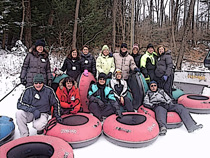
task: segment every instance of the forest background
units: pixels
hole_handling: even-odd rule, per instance
[[[81,0],[0,0],[0,44],[2,49],[10,50],[14,46],[16,41],[20,39],[29,49],[37,39],[46,39],[47,47],[50,51],[58,56],[66,56],[69,51],[73,48],[81,49],[82,45],[89,45],[91,49],[91,53],[97,55],[100,51],[101,47],[106,44],[111,48],[112,52],[118,52],[121,43],[126,41],[131,51],[133,43],[139,43],[140,51],[143,54],[148,43],[152,43],[156,47],[161,44],[172,51],[172,55],[177,69],[181,69],[182,62],[185,60],[198,64],[202,63],[210,46],[210,0]]]

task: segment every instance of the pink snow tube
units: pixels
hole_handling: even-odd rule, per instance
[[[73,148],[79,148],[87,146],[97,141],[101,134],[102,130],[101,122],[95,117],[93,115],[85,113],[78,113],[73,115],[74,114],[64,115],[62,116],[63,120],[62,124],[56,122],[56,119],[54,118],[49,121],[47,126],[45,130],[45,134],[51,136],[57,137],[62,139],[71,144]]]
[[[32,136],[20,138],[9,142],[0,147],[0,157],[3,158],[24,158],[36,156],[37,157],[44,157],[59,158],[63,157],[68,158],[73,158],[74,156],[73,151],[70,145],[66,142],[58,138],[49,136],[44,136],[40,135],[42,136]]]
[[[179,116],[176,112],[168,112],[167,115],[167,125],[169,129],[176,128],[180,127],[183,124],[180,117]],[[143,106],[139,107],[138,112],[140,113],[144,113],[149,115],[155,119],[155,112],[150,109],[145,107],[142,105]]]
[[[210,112],[210,96],[199,95],[195,94],[184,94],[186,95],[182,95],[178,100],[178,103],[183,105],[187,108],[188,108],[190,112],[194,113],[203,114],[209,114]]]
[[[125,147],[134,148],[144,147],[149,145],[153,143],[158,137],[159,133],[159,128],[157,122],[153,118],[148,115],[132,112],[127,112],[122,114],[125,115],[121,118],[117,117],[115,114],[110,116],[104,121],[103,126],[103,132],[107,140],[117,145]]]

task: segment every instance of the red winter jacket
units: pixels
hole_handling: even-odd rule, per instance
[[[66,109],[69,108],[73,108],[74,113],[77,113],[80,109],[81,105],[80,100],[79,90],[73,86],[71,90],[68,92],[70,93],[68,93],[66,88],[63,85],[62,87],[60,86],[61,87],[57,88],[56,94],[60,102],[61,107]]]

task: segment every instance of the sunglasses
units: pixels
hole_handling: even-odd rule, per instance
[[[34,82],[34,84],[42,84],[44,82]]]
[[[99,80],[106,80],[104,78],[100,78]]]
[[[157,85],[150,85],[150,87],[157,87]]]

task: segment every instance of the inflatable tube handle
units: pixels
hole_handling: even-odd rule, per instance
[[[69,153],[67,152],[66,151],[63,158],[68,158]]]
[[[117,127],[115,128],[119,131],[123,131],[127,133],[130,133],[131,131],[132,130],[121,128],[122,127]]]
[[[46,132],[45,133],[46,135],[47,131],[51,130],[55,125],[56,127],[57,122],[55,118],[54,120],[50,120],[46,126],[45,129]]]
[[[150,117],[151,115],[152,114],[148,113],[149,112],[142,107],[140,109],[146,114],[148,114]]]
[[[98,120],[97,123],[98,124],[93,125],[94,128],[98,127],[100,124]]]

